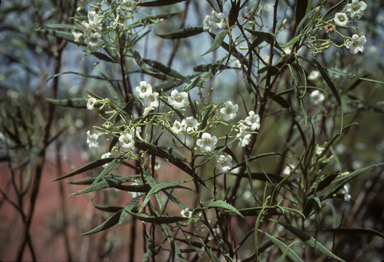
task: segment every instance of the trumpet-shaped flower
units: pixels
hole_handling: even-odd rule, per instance
[[[313,104],[316,105],[324,101],[325,97],[323,93],[318,90],[313,91],[310,95],[310,98]]]
[[[97,33],[90,33],[84,40],[88,47],[92,50],[98,47],[101,47],[104,43],[105,42],[101,39],[101,35],[100,34],[96,32]]]
[[[367,7],[367,5],[365,2],[357,0],[352,0],[352,2],[351,3],[346,5],[345,8],[345,10],[351,14],[351,17],[358,16],[356,17],[360,18],[364,15],[364,11]]]
[[[95,103],[97,102],[96,98],[92,97],[88,99],[87,105],[87,109],[89,110],[93,110],[94,108]]]
[[[133,0],[123,0],[123,2],[121,6],[121,10],[122,9],[125,11],[130,12],[134,11],[136,7],[135,5],[135,1]]]
[[[185,126],[177,120],[174,123],[172,129],[171,127],[172,131],[176,134],[179,134],[185,131]]]
[[[141,81],[139,86],[136,87],[136,90],[139,94],[140,98],[144,98],[150,96],[152,93],[152,86],[148,83],[144,81]]]
[[[239,128],[239,132],[236,137],[240,137],[238,145],[239,147],[243,147],[249,144],[250,142],[251,134],[246,134],[249,127],[245,125],[242,123],[240,123],[238,127]],[[245,134],[247,135],[244,135]]]
[[[89,146],[89,148],[98,148],[99,146],[99,144],[97,140],[98,140],[98,135],[96,134],[92,134],[91,136],[89,129],[86,134],[87,134],[87,142]]]
[[[101,28],[98,18],[99,20],[97,13],[94,11],[88,11],[88,17],[89,25],[90,29],[92,29],[99,33],[101,32]]]
[[[103,159],[111,157],[113,155],[109,152],[105,153],[101,156],[101,159]],[[103,165],[104,168],[109,164],[107,163]]]
[[[237,104],[233,105],[234,104],[230,101],[226,101],[228,102],[225,102],[225,107],[220,109],[220,113],[223,115],[223,119],[226,121],[228,121],[235,118],[238,110],[238,106]]]
[[[334,21],[337,26],[345,26],[349,21],[349,20],[346,14],[344,13],[336,13],[335,16]]]
[[[185,209],[180,212],[181,216],[186,218],[190,218],[192,214],[191,210],[187,207],[186,209]]]
[[[217,160],[216,168],[220,170],[220,173],[227,173],[232,167],[232,158],[229,154],[226,158],[224,155],[220,155]]]
[[[158,92],[154,92],[150,94],[144,98],[144,101],[148,104],[146,105],[151,106],[155,108],[159,106],[159,102],[158,99],[159,95]]]
[[[355,54],[356,54],[359,52],[363,52],[364,50],[364,45],[366,42],[366,38],[364,35],[360,37],[356,34],[354,34],[349,42],[346,43],[346,48],[350,49],[350,53]]]
[[[80,41],[80,37],[83,36],[83,33],[75,31],[73,31],[72,34],[74,37],[74,42],[79,43]]]
[[[168,103],[176,109],[180,109],[180,108],[188,106],[188,94],[185,92],[181,92],[180,94],[177,90],[173,90],[170,97],[168,97]]]
[[[183,125],[187,132],[189,133],[197,131],[197,129],[200,124],[194,117],[188,117],[184,119],[183,118],[181,125]]]
[[[249,115],[245,120],[246,124],[250,126],[251,130],[258,130],[260,127],[260,119],[259,115],[254,113],[254,111],[250,111],[249,114]]]
[[[216,11],[212,11],[210,15],[206,15],[204,22],[203,30],[206,31],[212,32],[213,30],[220,29],[224,29],[226,28],[226,24],[224,20],[225,16],[225,14],[223,13],[217,13]]]
[[[126,134],[122,134],[119,138],[119,141],[122,148],[130,149],[134,147],[135,141],[132,135],[128,133],[124,133]]]
[[[200,148],[201,151],[204,152],[211,152],[215,149],[215,145],[217,142],[218,141],[216,136],[213,136],[213,137],[208,133],[203,133],[203,134],[200,140],[199,138],[196,143]]]

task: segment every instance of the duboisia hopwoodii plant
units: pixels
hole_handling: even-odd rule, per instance
[[[99,111],[103,124],[94,126],[83,135],[90,149],[99,154],[101,159],[57,179],[64,179],[89,170],[96,174],[86,188],[72,194],[77,195],[112,188],[130,193],[132,200],[106,220],[103,225],[85,233],[93,234],[134,218],[142,221],[146,244],[143,260],[163,260],[167,255],[171,260],[190,261],[264,261],[268,257],[282,260],[299,261],[323,255],[339,261],[345,261],[334,253],[326,239],[333,235],[320,227],[312,218],[319,222],[327,208],[334,207],[333,201],[353,201],[348,181],[373,166],[347,171],[341,167],[333,148],[344,132],[355,124],[343,122],[343,93],[332,81],[330,72],[348,77],[353,75],[323,67],[321,57],[345,50],[356,56],[363,54],[367,39],[357,27],[357,21],[364,18],[365,2],[356,0],[339,2],[329,7],[325,1],[297,1],[294,10],[279,1],[219,1],[209,6],[202,21],[194,20],[194,26],[149,35],[147,30],[187,11],[161,13],[162,5],[170,5],[180,1],[157,1],[149,2],[128,0],[120,1],[109,0],[90,4],[85,0],[78,8],[77,24],[71,33],[41,27],[40,32],[56,35],[79,45],[85,53],[83,59],[94,56],[101,63],[113,63],[118,69],[118,80],[102,73],[102,80],[115,89],[116,98],[101,97],[92,90],[87,90],[89,96],[82,107]],[[138,42],[148,37],[152,39],[171,39],[175,42],[190,37],[202,42],[205,36],[213,37],[212,46],[204,54],[216,53],[216,61],[194,66],[183,61],[183,67],[171,68],[172,61],[167,65],[144,57]],[[269,130],[282,117],[291,128],[287,134]],[[175,176],[161,177],[163,167],[173,171]],[[217,84],[215,80],[224,78],[230,88]],[[232,72],[234,77],[225,79],[226,72]],[[181,194],[186,194],[190,200],[185,202]],[[130,172],[123,171],[122,165],[128,167]],[[262,141],[268,141],[273,144],[266,146]],[[273,6],[268,12],[267,4]],[[219,101],[220,96],[228,99]],[[332,111],[333,117],[326,118]],[[334,225],[327,225],[335,231]],[[281,126],[282,132],[288,128]]]

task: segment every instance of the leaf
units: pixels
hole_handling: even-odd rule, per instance
[[[150,200],[150,199],[152,196],[154,194],[160,191],[165,189],[172,188],[178,185],[187,182],[185,181],[181,181],[177,182],[166,182],[158,183],[153,187],[151,189],[147,194],[138,212],[139,213],[141,213],[144,208]]]
[[[105,230],[112,227],[118,223],[120,215],[122,211],[120,210],[121,211],[117,212],[109,218],[102,224],[92,230],[85,233],[80,234],[82,235],[89,235],[97,233]]]
[[[97,51],[93,51],[93,52],[90,53],[99,59],[107,62],[117,63],[116,62],[116,61],[107,55]]]
[[[204,53],[200,56],[203,56],[219,48],[224,40],[228,33],[228,30],[224,30],[216,35],[215,38],[213,45]]]
[[[299,25],[302,20],[306,14],[308,7],[309,1],[307,0],[296,0],[295,21],[296,26]]]
[[[87,46],[86,45],[83,38],[79,38],[79,42],[75,42],[74,39],[74,35],[71,33],[58,30],[48,29],[45,27],[35,30],[37,31],[35,32],[39,32],[44,34],[48,34],[56,37],[61,38],[70,42],[71,42],[85,46]]]
[[[159,0],[157,1],[146,2],[138,3],[138,6],[145,7],[163,6],[174,4],[185,1],[187,0]]]
[[[184,28],[179,30],[164,34],[157,34],[156,32],[156,35],[162,38],[169,39],[178,39],[190,37],[204,32],[203,27],[204,26],[200,26],[196,27]]]
[[[257,47],[259,45],[264,41],[273,46],[274,46],[279,49],[282,50],[281,46],[279,44],[276,40],[276,36],[273,34],[268,32],[258,31],[252,30],[248,28],[243,28],[245,29],[253,35],[257,37],[256,38],[253,42],[252,45],[253,47]]]
[[[384,238],[384,234],[380,232],[373,229],[363,228],[325,228],[327,229],[323,229],[323,231],[333,232],[337,233],[348,234],[364,234],[380,236],[380,237]]]
[[[78,181],[67,181],[68,184],[81,185],[91,185],[94,181],[96,178],[97,177],[93,177],[84,180]],[[131,177],[124,177],[112,175],[107,175],[103,178],[106,179],[114,179],[120,182],[121,183],[123,183],[131,180]],[[112,161],[112,158],[111,159]]]
[[[232,4],[231,8],[229,12],[228,19],[228,23],[229,27],[232,27],[236,22],[239,14],[240,6],[241,1],[233,1]]]
[[[124,182],[128,181],[129,179],[129,177],[125,177],[125,179],[113,178],[105,178],[104,176],[103,180],[97,182],[97,178],[95,178],[92,184],[88,187],[77,192],[71,194],[70,196],[74,196],[76,195],[83,194],[99,190],[107,188],[115,188],[122,184]]]
[[[326,17],[327,15],[331,13],[345,2],[347,0],[343,0],[341,1],[326,11],[325,13],[320,16],[320,18]]]
[[[218,258],[217,257],[211,250],[211,249],[207,247],[205,243],[203,242],[201,238],[199,238],[201,243],[203,244],[201,245],[205,248],[204,249],[210,258],[210,261],[216,262],[220,262],[220,259]]]
[[[128,29],[133,28],[139,26],[150,25],[155,23],[153,22],[159,19],[166,19],[175,15],[177,15],[181,13],[183,11],[175,11],[177,12],[163,13],[164,14],[150,15],[145,17],[138,21],[133,23],[128,26]]]
[[[323,78],[326,82],[334,95],[337,101],[339,108],[341,105],[341,101],[340,97],[336,88],[332,82],[324,69],[321,65],[317,60],[318,59],[315,59],[313,60],[319,70],[319,71]]]
[[[107,212],[111,212],[115,213],[118,212],[123,209],[123,207],[113,206],[101,206],[96,204],[92,202],[92,203],[96,209]]]
[[[121,225],[121,224],[133,209],[133,208],[137,206],[138,203],[141,198],[141,196],[135,198],[124,207],[121,213],[119,220],[119,224]]]
[[[143,170],[143,174],[145,179],[151,187],[151,188],[155,187],[157,183],[156,181],[148,172],[144,171]],[[162,201],[161,197],[159,193],[156,193],[155,196],[157,200],[159,207],[160,211],[162,208]],[[154,160],[156,159],[152,158],[153,162],[155,162]]]
[[[270,173],[262,173],[258,172],[260,173],[250,173],[252,181],[253,180],[267,181],[271,180],[273,183],[277,183],[279,182],[284,178],[279,175]],[[248,173],[227,173],[227,174],[236,176],[244,178],[249,178],[249,177]]]
[[[287,252],[287,255],[295,262],[302,262],[302,260],[300,258],[292,249],[276,238],[272,236],[265,232],[263,233],[280,249],[283,253]]]
[[[63,99],[54,99],[46,98],[47,102],[51,103],[55,105],[64,107],[81,108],[87,108],[87,103],[88,99],[82,98]]]
[[[308,245],[318,250],[329,257],[330,257],[339,261],[345,261],[335,255],[320,243],[315,239],[309,235],[302,231],[288,224],[281,222],[277,221],[279,224],[283,226],[291,232]]]
[[[71,177],[96,168],[110,162],[111,160],[110,158],[106,158],[104,159],[100,159],[92,162],[70,173],[50,181],[57,181],[66,178]]]
[[[211,208],[221,208],[229,210],[235,213],[243,218],[244,218],[240,212],[234,207],[228,203],[223,201],[224,200],[218,200],[214,201],[213,198],[205,203],[205,206]]]
[[[161,224],[162,229],[171,247],[171,261],[173,262],[175,257],[174,256],[175,252],[177,255],[179,260],[183,262],[188,262],[188,261],[184,259],[178,247],[175,242],[171,232],[167,226],[166,224]]]
[[[165,74],[184,81],[185,82],[190,83],[191,81],[187,78],[186,78],[178,72],[175,70],[159,62],[153,60],[147,59],[143,59],[144,62],[149,65],[156,69]]]

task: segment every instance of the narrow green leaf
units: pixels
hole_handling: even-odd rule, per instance
[[[104,158],[106,159],[102,159],[96,160],[70,173],[55,179],[50,181],[57,181],[66,178],[71,177],[96,168],[105,164],[111,162],[111,158]]]
[[[151,187],[152,188],[154,188],[157,184],[156,180],[151,176],[148,172],[144,171],[144,175],[143,173],[145,179]],[[155,196],[157,200],[159,207],[160,211],[162,208],[162,200],[159,192],[154,194],[156,195]],[[153,157],[153,161],[154,163],[154,159]]]
[[[158,183],[153,187],[151,189],[147,194],[138,212],[140,214],[144,208],[148,203],[153,194],[154,194],[162,190],[175,187],[176,186],[186,182],[187,181],[180,181],[178,182],[168,182]]]
[[[54,99],[46,98],[46,100],[50,103],[54,104],[58,106],[66,107],[79,108],[87,108],[87,103],[88,99],[81,98],[63,99]]]
[[[121,224],[126,218],[133,209],[133,208],[137,206],[138,203],[141,198],[141,196],[139,196],[135,198],[124,207],[119,218],[119,222],[120,226]]]
[[[373,229],[363,228],[345,228],[341,227],[343,228],[327,228],[322,230],[325,231],[338,233],[347,234],[364,234],[380,236],[382,238],[384,238],[384,234],[378,231]]]
[[[325,247],[315,239],[309,235],[302,231],[288,224],[281,222],[278,221],[279,224],[283,226],[291,232],[308,245],[318,250],[329,257],[330,257],[339,261],[345,261],[335,255],[331,252]]]
[[[120,210],[121,211],[117,212],[109,218],[102,224],[92,230],[85,233],[80,234],[82,235],[89,235],[97,233],[105,230],[112,227],[118,223],[120,215],[122,211]]]
[[[209,249],[201,238],[199,238],[201,243],[202,243],[203,246],[205,251],[208,255],[210,257],[210,261],[216,262],[220,262],[220,259],[212,252],[210,248]]]
[[[333,83],[330,79],[326,72],[319,62],[318,63],[317,59],[315,59],[313,60],[319,70],[319,71],[323,78],[326,82],[334,95],[337,101],[339,107],[340,105],[341,107],[341,100],[337,90]]]
[[[109,62],[115,63],[116,61],[107,55],[97,51],[94,51],[90,53],[95,56],[97,58],[104,61]]]
[[[81,185],[90,185],[95,181],[96,177],[92,177],[84,180],[78,181],[67,181],[68,184]],[[103,178],[106,179],[113,179],[119,182],[119,183],[123,183],[131,180],[131,177],[125,177],[113,175],[107,175]],[[111,162],[113,159],[114,158],[111,158]]]
[[[143,57],[143,61],[147,64],[165,74],[173,77],[184,81],[185,82],[190,83],[191,81],[187,78],[180,74],[180,73],[173,69],[168,66],[156,61],[148,59],[144,59]]]
[[[295,15],[295,22],[296,26],[299,25],[302,20],[306,14],[306,13],[308,6],[309,1],[307,0],[296,0],[296,3],[295,8],[296,6]]]
[[[123,207],[113,206],[101,206],[96,204],[92,202],[92,203],[96,209],[107,212],[111,212],[114,213],[118,212],[123,209]]]
[[[161,224],[162,230],[167,238],[168,241],[171,247],[171,261],[173,262],[175,258],[173,254],[177,254],[179,260],[183,262],[188,262],[188,261],[184,259],[176,243],[175,242],[171,232],[166,224]]]
[[[279,44],[276,40],[276,36],[273,34],[268,32],[258,31],[253,30],[248,28],[243,28],[245,29],[253,35],[257,37],[256,38],[253,42],[252,45],[253,47],[257,47],[259,45],[263,42],[265,42],[281,50],[282,50],[281,46]]]
[[[144,7],[148,7],[163,6],[175,4],[180,2],[187,1],[185,0],[160,0],[156,1],[146,2],[138,3],[138,6]]]
[[[234,207],[228,203],[223,201],[224,200],[218,200],[214,201],[213,198],[205,203],[205,206],[211,208],[221,208],[226,209],[235,213],[241,217],[244,218],[240,212]]]
[[[48,29],[43,27],[36,30],[36,32],[42,33],[44,34],[48,34],[56,37],[61,38],[70,42],[71,42],[85,46],[87,46],[86,45],[83,38],[81,37],[79,40],[79,42],[75,42],[74,39],[74,35],[71,33],[58,30]]]
[[[326,17],[327,15],[331,13],[344,3],[347,0],[343,0],[341,1],[332,7],[327,10],[324,14],[320,15],[320,18]]]
[[[156,35],[162,38],[169,39],[178,39],[190,37],[204,32],[203,27],[204,26],[199,26],[197,27],[193,27],[181,29],[179,30],[164,34],[157,34],[156,32]]]
[[[203,56],[219,48],[227,35],[228,34],[228,30],[224,30],[216,35],[213,45],[204,53],[200,56]]]
[[[175,15],[177,15],[184,11],[177,11],[175,12],[166,13],[160,14],[147,16],[144,18],[143,18],[138,21],[133,23],[128,26],[128,29],[140,26],[149,25],[154,24],[154,22],[159,20],[160,19],[164,19],[164,20]]]
[[[272,236],[265,232],[263,233],[280,249],[284,254],[288,248],[287,255],[295,262],[303,262],[300,258],[292,249],[276,238]]]

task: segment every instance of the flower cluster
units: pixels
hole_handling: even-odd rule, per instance
[[[206,15],[204,22],[203,30],[206,31],[212,32],[213,30],[220,29],[224,29],[226,28],[226,24],[224,18],[225,18],[225,14],[223,13],[217,13],[216,11],[212,11],[210,15]]]
[[[139,97],[143,100],[146,105],[143,116],[148,116],[149,112],[153,110],[159,106],[159,100],[158,102],[159,93],[157,92],[152,92],[152,86],[148,83],[144,81],[141,81],[139,86],[136,87],[136,91],[139,93]]]
[[[89,11],[88,14],[88,23],[84,21],[83,21],[81,25],[82,25],[84,32],[83,37],[85,38],[84,42],[87,44],[88,48],[92,50],[102,46],[104,42],[101,38],[101,31],[102,27],[100,25],[98,14],[94,11]],[[81,34],[73,31],[73,35],[75,39],[75,42],[79,41]]]

